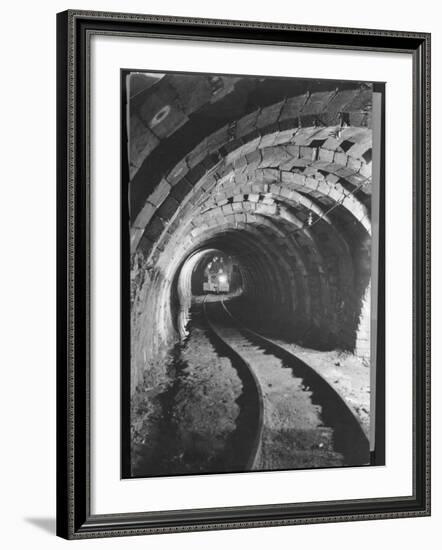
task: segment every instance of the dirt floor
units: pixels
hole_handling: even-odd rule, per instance
[[[182,352],[182,357],[187,365],[184,370],[180,387],[175,399],[174,413],[179,421],[177,425],[177,435],[185,457],[189,460],[191,455],[199,455],[199,460],[204,462],[217,462],[218,457],[223,454],[230,436],[236,427],[236,419],[239,413],[239,408],[236,402],[242,391],[241,382],[229,359],[225,357],[219,357],[215,352],[204,330],[193,327],[191,336]],[[192,461],[196,463],[188,467],[194,467],[199,464],[198,460]]]
[[[194,309],[189,336],[171,352],[167,372],[154,389],[150,383],[132,402],[132,450],[135,466],[132,474],[140,476],[231,471],[238,471],[240,449],[249,445],[243,428],[251,425],[244,412],[243,385],[235,366],[214,343]],[[334,451],[331,430],[318,419],[322,408],[311,403],[311,393],[281,361],[256,349],[251,352],[250,363],[261,382],[266,405],[258,469],[274,469],[339,466],[343,457]],[[317,351],[279,340],[272,339],[278,344],[293,353],[310,366],[334,388],[357,417],[365,434],[369,436],[370,396],[370,369],[362,360],[351,354],[337,351]],[[210,296],[207,302],[218,301],[218,296]]]
[[[143,429],[149,433],[142,444],[134,445],[132,449],[135,475],[141,476],[212,472],[220,471],[229,466],[232,449],[232,436],[236,428],[236,421],[240,411],[237,401],[242,391],[241,381],[228,358],[218,356],[204,330],[194,323],[189,336],[183,346],[178,346],[170,360],[169,380],[162,388],[162,392],[146,400],[150,407],[144,417]]]
[[[337,351],[319,351],[306,348],[279,340],[272,339],[277,343],[295,354],[331,384],[358,418],[365,433],[368,438],[369,432],[370,410],[370,369],[364,361],[350,353]]]

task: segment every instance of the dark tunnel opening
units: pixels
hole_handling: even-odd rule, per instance
[[[217,231],[184,260],[175,275],[171,291],[172,317],[185,307],[190,308],[193,296],[202,296],[209,292],[230,294],[230,298],[235,297],[232,306],[242,320],[256,329],[269,334],[280,334],[291,341],[325,350],[338,347],[344,350],[354,349],[365,294],[369,286],[370,258],[369,240],[366,231],[355,224],[351,224],[351,248],[347,248],[347,258],[343,257],[342,243],[334,238],[326,224],[318,224],[317,229],[318,236],[314,246],[297,235],[284,219],[281,224],[270,223],[265,219],[255,224],[227,228],[220,233]],[[217,272],[222,272],[221,279],[226,278],[227,287],[223,289]],[[209,276],[209,266],[219,263]],[[237,273],[237,282],[232,281],[232,273]]]

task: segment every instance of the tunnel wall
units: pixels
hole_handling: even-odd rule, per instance
[[[370,285],[367,288],[363,298],[358,327],[357,330],[355,348],[355,355],[369,361],[370,356],[371,342],[370,335],[371,337],[371,321],[370,314],[371,290]]]
[[[131,389],[132,393],[140,384],[150,387],[158,387],[165,381],[168,355],[178,336],[175,329],[174,318],[176,313],[169,303],[171,292],[171,284],[160,270],[146,269],[143,256],[137,253],[133,257],[133,262],[139,268],[133,268],[131,284],[132,293],[131,314]]]
[[[298,95],[260,106],[255,103],[264,95],[266,99],[277,93],[260,94],[256,91],[264,83],[257,83],[248,94],[255,94],[250,113],[244,114],[234,102],[248,95],[235,79],[219,101],[223,103],[222,116],[209,116],[220,104],[194,102],[183,115],[172,116],[167,127],[152,129],[156,136],[148,146],[137,145],[132,151],[131,212],[131,249],[137,268],[132,271],[133,304],[131,321],[132,335],[133,388],[143,380],[143,373],[162,358],[179,334],[174,318],[179,307],[174,286],[184,265],[196,252],[213,248],[233,256],[240,266],[246,300],[252,317],[304,345],[326,349],[338,348],[369,356],[367,324],[370,303],[369,268],[371,222],[371,88],[347,83],[342,90],[333,83],[310,83],[310,89],[300,89],[307,83],[297,84]],[[161,102],[150,104],[153,87],[143,100],[151,106],[148,116],[140,103],[134,113],[144,113],[144,124]],[[135,142],[139,139],[139,123],[131,123]],[[170,103],[176,95],[170,91],[161,96]],[[241,116],[224,124],[225,117],[239,112]],[[204,118],[194,117],[200,107],[204,110]],[[179,143],[179,156],[175,147]]]

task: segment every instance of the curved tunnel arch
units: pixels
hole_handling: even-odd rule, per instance
[[[200,134],[201,119],[196,116],[197,110],[177,122],[177,127],[167,129],[168,136],[155,136],[155,153],[131,163],[137,168],[133,177],[131,243],[133,261],[142,273],[133,293],[132,326],[138,335],[131,353],[138,373],[143,371],[147,347],[155,354],[168,347],[183,330],[183,323],[176,320],[177,313],[191,292],[190,276],[204,257],[216,250],[234,256],[241,267],[244,299],[253,318],[259,323],[271,325],[295,341],[318,346],[354,350],[369,279],[370,200],[371,186],[371,131],[366,117],[360,116],[361,105],[367,110],[367,89],[359,86],[325,89],[323,84],[309,90],[296,87],[295,93],[276,102],[259,105],[259,97],[268,97],[256,91],[264,83],[257,83],[252,110],[245,115],[233,107],[236,91],[230,101],[232,112],[242,115],[217,128],[212,120],[208,126],[211,130],[197,143],[193,137],[186,149],[173,155],[175,165],[164,172],[161,160],[182,135]],[[205,116],[216,107],[203,104]],[[227,94],[223,99],[225,113],[229,104]],[[142,184],[149,168],[149,185]]]

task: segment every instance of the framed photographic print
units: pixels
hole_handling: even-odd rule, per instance
[[[429,191],[430,38],[428,34],[76,11],[57,14],[58,230],[57,534],[67,539],[429,515],[430,511]]]

